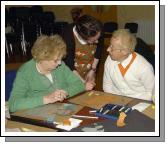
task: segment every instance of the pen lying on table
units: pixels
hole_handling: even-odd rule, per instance
[[[81,115],[72,115],[72,117],[81,118],[96,119],[98,119],[98,117],[89,116]]]

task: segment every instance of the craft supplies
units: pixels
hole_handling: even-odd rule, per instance
[[[111,104],[107,104],[105,105],[98,110],[97,111],[95,114],[97,116],[103,117],[111,119],[116,120],[119,118],[123,119],[122,118],[122,115],[120,118],[120,114],[122,114],[122,112],[126,115],[133,110],[132,109],[132,108],[127,106],[121,105]],[[120,121],[120,119],[118,125],[120,124],[121,126]]]

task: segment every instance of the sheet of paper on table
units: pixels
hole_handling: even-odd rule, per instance
[[[71,125],[60,125],[60,124],[55,127],[62,129],[69,131],[74,128],[78,127],[83,120],[72,118],[69,119],[71,123]]]
[[[131,108],[134,110],[135,109],[139,111],[140,112],[142,112],[152,104],[142,102],[138,104],[137,104]]]

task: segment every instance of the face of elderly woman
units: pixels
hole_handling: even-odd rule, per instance
[[[43,60],[39,62],[40,67],[43,69],[44,73],[49,73],[53,70],[56,69],[60,64],[61,66],[61,58],[57,59],[58,58],[55,58],[51,60]]]

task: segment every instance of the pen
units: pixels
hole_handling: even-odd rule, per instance
[[[124,109],[124,105],[123,107],[118,110],[121,111]]]
[[[72,115],[72,117],[81,118],[87,118],[94,119],[98,119],[98,117],[87,116],[79,115]]]
[[[125,110],[125,114],[126,113],[131,109],[129,108]]]
[[[114,107],[113,106],[111,110],[114,110],[117,106],[116,104]]]
[[[111,110],[108,109],[102,114],[106,114]]]
[[[99,112],[101,113],[103,111],[103,107],[102,107]]]
[[[89,111],[89,113],[96,113],[96,110],[91,110],[93,111]]]

